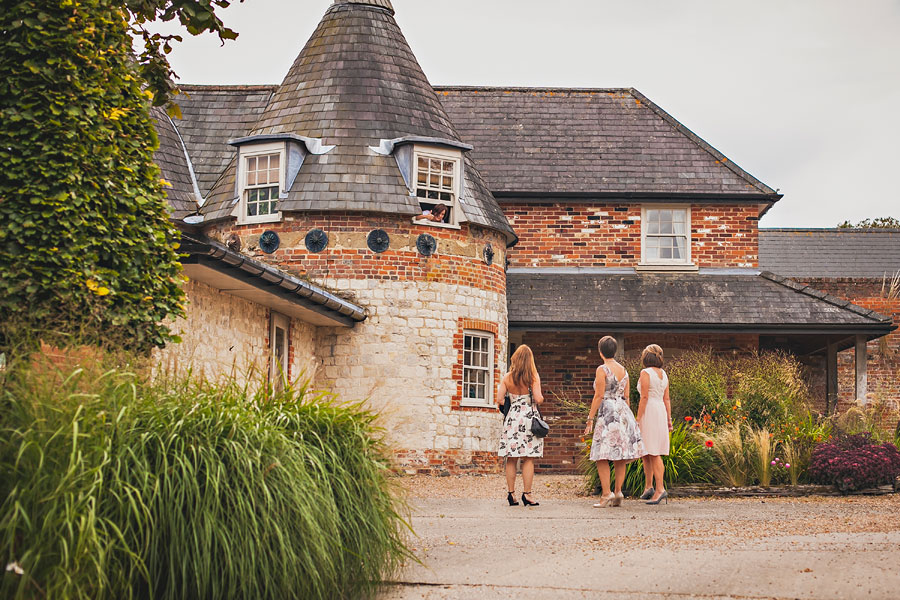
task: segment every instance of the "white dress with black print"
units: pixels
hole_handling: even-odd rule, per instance
[[[606,365],[601,366],[606,375],[604,397],[595,420],[590,456],[590,461],[607,460],[632,460],[642,457],[645,453],[640,431],[633,414],[623,393],[628,383],[628,374],[619,381]]]
[[[504,421],[503,429],[501,433],[498,453],[499,457],[526,457],[539,458],[543,456],[543,439],[534,436],[531,430],[532,417],[535,413],[532,403],[531,393],[522,395],[514,394],[509,394],[511,404],[510,409]]]

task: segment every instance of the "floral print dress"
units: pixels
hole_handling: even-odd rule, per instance
[[[601,366],[606,375],[604,397],[595,420],[590,456],[590,461],[609,460],[615,461],[624,460],[634,460],[642,457],[645,453],[640,432],[634,416],[624,396],[624,391],[628,383],[628,374],[619,381],[606,365]]]
[[[535,413],[532,403],[531,394],[509,394],[511,404],[510,409],[504,421],[503,428],[501,433],[498,453],[499,457],[526,457],[539,458],[543,456],[543,439],[534,436],[531,430],[532,417]]]

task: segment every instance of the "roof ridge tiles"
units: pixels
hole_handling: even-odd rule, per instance
[[[175,87],[179,89],[190,89],[206,91],[257,91],[273,90],[278,88],[278,84],[215,84],[179,84]]]
[[[449,92],[454,91],[476,91],[495,92],[497,91],[515,93],[519,92],[526,93],[540,92],[575,93],[630,93],[632,88],[624,87],[605,88],[583,87],[530,86],[484,86],[462,85],[433,85],[434,89],[438,93],[445,91]]]

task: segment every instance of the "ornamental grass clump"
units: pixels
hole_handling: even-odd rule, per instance
[[[712,442],[711,447],[715,462],[711,472],[720,483],[734,487],[742,487],[747,485],[751,475],[751,469],[748,459],[749,449],[743,438],[741,425],[734,423],[720,428],[706,439]]]
[[[63,372],[27,364],[10,365],[0,376],[0,555],[18,567],[0,578],[0,598],[129,598],[148,599],[213,598],[354,598],[371,596],[382,581],[411,556],[404,544],[404,509],[389,478],[387,453],[373,415],[358,405],[336,403],[333,398],[312,394],[303,386],[253,392],[235,385],[215,386],[195,379],[152,383],[116,368],[101,368],[102,360]]]
[[[761,428],[748,431],[748,454],[752,470],[760,486],[767,487],[771,486],[772,472],[772,458],[775,452],[775,443],[771,434],[767,429]]]
[[[885,484],[892,484],[900,474],[900,452],[893,443],[876,444],[868,432],[851,435],[839,435],[830,441],[819,445],[813,450],[809,471],[811,480],[816,483],[835,485],[842,493]]]

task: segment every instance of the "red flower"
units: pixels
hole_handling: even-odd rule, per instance
[[[705,444],[707,448],[712,448],[714,444],[712,439],[708,440],[706,440]]]
[[[692,417],[690,416],[686,416],[685,415],[684,420],[688,422],[692,421]]]

